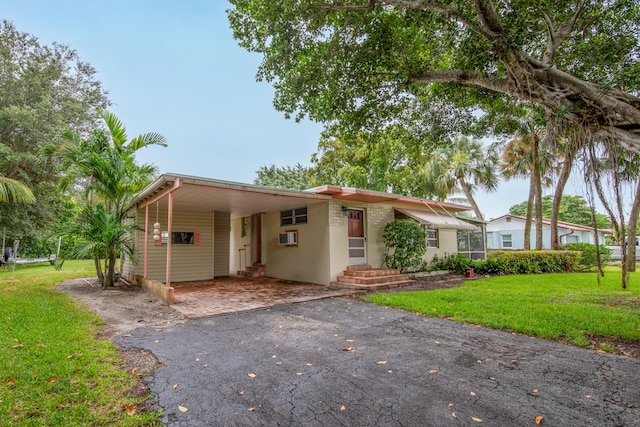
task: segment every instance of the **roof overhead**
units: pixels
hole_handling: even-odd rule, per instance
[[[443,214],[439,214],[435,212],[429,212],[406,209],[396,209],[400,212],[421,223],[429,225],[437,229],[448,229],[467,230],[476,231],[477,226],[469,223],[450,215]]]
[[[173,193],[173,203],[175,207],[187,208],[192,211],[210,212],[215,211],[229,212],[233,216],[247,216],[261,212],[285,210],[296,208],[309,204],[327,202],[331,197],[296,190],[278,189],[211,179],[174,174],[164,174],[137,196],[133,203],[140,209],[148,205],[153,206],[157,204],[162,208],[167,206],[169,193]]]

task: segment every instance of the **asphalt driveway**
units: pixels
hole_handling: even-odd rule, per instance
[[[162,329],[140,328],[114,339],[124,349],[139,348],[152,351],[162,365],[147,380],[163,413],[162,421],[170,426],[481,426],[536,426],[536,422],[548,426],[640,426],[640,361],[513,334],[431,318],[348,299],[334,298],[280,306],[265,310],[191,320]]]

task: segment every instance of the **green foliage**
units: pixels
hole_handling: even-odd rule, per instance
[[[92,265],[87,261],[71,261],[60,272],[44,265],[19,266],[15,272],[9,271],[0,272],[0,323],[2,330],[0,337],[0,406],[1,425],[94,426],[118,425],[129,426],[146,426],[154,423],[159,414],[142,412],[130,416],[123,409],[125,405],[141,403],[145,397],[129,397],[127,392],[135,386],[136,377],[122,370],[117,349],[109,340],[95,338],[102,320],[88,310],[82,308],[63,293],[56,291],[56,285],[61,281],[90,274]]]
[[[598,281],[596,274],[572,273],[491,277],[493,278],[468,281],[456,288],[416,292],[377,294],[365,297],[367,301],[421,313],[427,316],[438,317],[545,338],[561,340],[583,346],[591,345],[590,335],[615,339],[621,338],[640,341],[640,312],[637,308],[637,302],[640,298],[640,289],[632,287],[626,290],[620,290],[620,275],[618,270],[610,270]],[[636,284],[640,277],[640,273],[631,273],[631,282]]]
[[[390,268],[398,269],[402,272],[416,271],[422,268],[423,264],[422,256],[426,253],[426,234],[424,229],[420,224],[413,220],[407,219],[393,220],[385,226],[383,233],[383,240],[385,244],[385,264]]]
[[[125,219],[130,203],[137,193],[151,182],[156,172],[156,167],[148,164],[140,165],[136,163],[135,156],[137,150],[152,145],[167,146],[165,138],[157,133],[148,133],[128,140],[125,127],[116,116],[106,111],[99,112],[108,130],[94,129],[86,139],[69,130],[63,134],[64,144],[46,146],[44,151],[53,159],[58,160],[62,168],[66,169],[65,179],[61,181],[61,187],[66,188],[73,185],[83,185],[87,199],[77,222],[68,223],[60,228],[64,235],[75,237],[78,244],[74,249],[76,256],[90,256],[94,258],[96,273],[105,288],[113,285],[115,278],[115,261],[120,250],[133,254],[129,233],[136,227],[125,225]],[[104,261],[104,274],[100,265]]]
[[[7,230],[7,237],[12,240],[37,235],[54,223],[69,217],[69,212],[60,206],[65,204],[65,196],[57,190],[56,185],[59,175],[57,164],[39,155],[44,145],[60,143],[58,136],[66,127],[82,133],[97,123],[96,108],[105,108],[109,102],[105,92],[96,78],[96,71],[88,64],[80,60],[77,53],[67,46],[56,44],[49,46],[43,45],[33,36],[20,32],[9,22],[0,20],[0,146],[0,171],[6,178],[16,180],[26,185],[33,193],[38,202],[29,204],[0,203],[0,220]]]
[[[561,200],[558,219],[565,222],[592,227],[591,210],[586,201],[583,197],[574,195],[563,195]],[[552,194],[547,196],[543,196],[542,200],[543,218],[549,219],[551,215],[553,198]],[[510,215],[526,216],[527,212],[527,201],[525,201],[510,207],[509,211]],[[611,228],[611,222],[606,215],[596,212],[596,223],[599,229],[606,229]]]
[[[421,135],[441,131],[467,133],[472,123],[478,121],[473,112],[486,111],[495,126],[515,108],[512,99],[527,100],[546,108],[558,116],[598,132],[609,119],[619,135],[635,140],[618,115],[636,124],[638,111],[624,93],[610,92],[621,100],[607,114],[605,104],[613,99],[601,96],[611,87],[620,87],[634,94],[639,86],[638,58],[640,10],[631,1],[583,2],[578,8],[573,0],[541,1],[520,0],[490,4],[456,0],[441,2],[319,2],[315,0],[232,0],[229,18],[234,36],[245,50],[264,54],[256,78],[273,83],[275,90],[274,106],[288,117],[307,117],[353,134],[383,129],[393,122]],[[591,114],[596,108],[603,112]]]
[[[472,260],[461,254],[457,254],[433,260],[429,268],[435,270],[447,270],[457,273],[464,273],[466,269],[473,268],[475,273],[482,275],[486,274],[495,275],[530,274],[568,272],[574,271],[579,264],[581,253],[577,251],[565,250],[561,251],[495,251],[485,260]]]
[[[493,147],[484,147],[480,141],[471,139],[463,136],[452,139],[448,144],[444,144],[435,149],[425,167],[423,178],[427,184],[431,194],[435,195],[439,200],[443,200],[456,192],[462,192],[474,209],[476,216],[482,220],[482,214],[476,204],[473,195],[478,187],[490,191],[495,191],[499,182],[498,163],[498,156]]]
[[[304,167],[298,162],[295,166],[277,167],[273,164],[268,167],[263,165],[256,173],[256,177],[253,184],[271,187],[304,190],[312,187],[309,182],[308,176],[309,174],[309,169]]]
[[[361,133],[354,137],[348,135],[330,136],[326,134],[319,141],[318,152],[314,153],[311,160],[314,165],[310,172],[313,187],[326,184],[367,189],[419,197],[428,197],[432,195],[427,192],[425,180],[416,171],[423,170],[428,154],[435,142],[432,138],[417,138],[405,129],[395,126],[373,134]]]
[[[569,243],[562,245],[562,249],[566,251],[576,251],[582,253],[579,262],[575,265],[574,269],[578,271],[590,271],[597,267],[596,250],[596,245],[588,243]],[[601,265],[605,265],[609,263],[611,259],[612,249],[600,245],[599,248]]]

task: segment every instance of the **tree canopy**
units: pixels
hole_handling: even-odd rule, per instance
[[[572,195],[564,195],[560,201],[559,220],[562,221],[585,226],[592,227],[591,210],[584,198],[580,196]],[[544,218],[550,218],[553,200],[553,196],[550,195],[542,197],[542,210]],[[528,202],[525,201],[510,207],[509,213],[513,215],[526,216]],[[611,228],[611,223],[607,215],[596,213],[596,223],[598,228],[605,229]]]
[[[96,108],[105,107],[109,104],[106,93],[95,78],[95,69],[80,60],[76,52],[68,47],[57,44],[49,46],[42,45],[35,37],[19,31],[8,21],[0,21],[0,107],[0,170],[5,178],[21,182],[33,192],[37,202],[29,204],[0,203],[0,216],[10,238],[23,238],[38,232],[41,228],[60,219],[71,216],[68,200],[56,189],[58,171],[54,163],[39,154],[44,145],[59,142],[58,137],[66,127],[83,134],[97,123]]]
[[[355,0],[333,1],[311,0],[232,0],[229,17],[234,36],[245,49],[264,54],[256,78],[271,82],[275,89],[274,106],[288,116],[305,117],[357,132],[385,127],[392,123],[401,123],[418,134],[446,128],[466,133],[464,127],[474,120],[471,111],[486,110],[494,114],[514,102],[526,101],[542,106],[554,117],[569,121],[588,130],[601,139],[611,139],[635,151],[640,151],[640,100],[637,96],[640,77],[639,52],[640,10],[635,2],[627,0],[588,1],[570,0],[474,0],[409,1],[405,0]]]
[[[299,163],[292,167],[288,166],[278,167],[272,164],[270,167],[262,166],[256,173],[256,177],[254,180],[254,184],[272,187],[303,190],[311,187],[309,180],[309,170]]]

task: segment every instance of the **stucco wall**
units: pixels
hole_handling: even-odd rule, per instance
[[[267,212],[263,219],[263,241],[266,257],[266,274],[271,277],[321,284],[326,284],[330,283],[329,270],[330,235],[328,225],[328,203],[318,203],[307,206],[307,224],[299,224],[280,226],[280,212]],[[297,230],[298,234],[298,246],[278,245],[278,234],[283,232]]]

